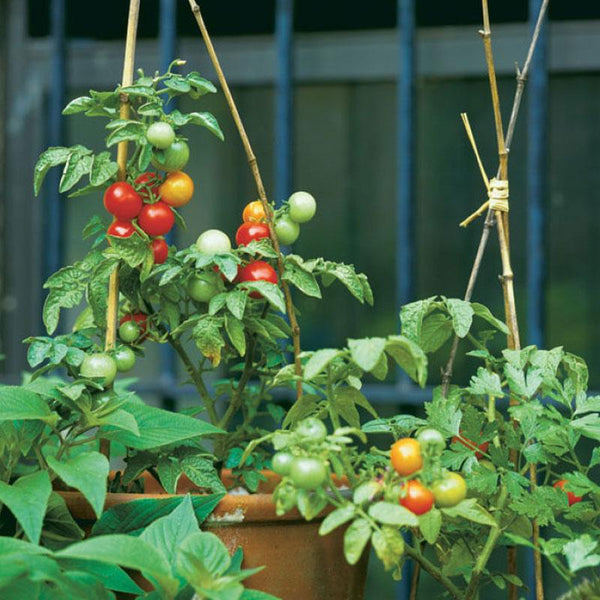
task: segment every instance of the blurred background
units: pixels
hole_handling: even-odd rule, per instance
[[[320,303],[301,300],[303,348],[341,345],[348,338],[397,332],[399,307],[407,301],[440,293],[462,298],[482,228],[481,219],[463,231],[457,224],[484,201],[484,188],[458,114],[467,111],[488,173],[495,174],[498,156],[481,38],[481,4],[476,0],[446,1],[384,0],[368,3],[351,0],[257,0],[253,2],[205,0],[201,6],[260,164],[269,197],[279,203],[295,190],[308,190],[318,199],[318,218],[304,227],[295,249],[305,257],[318,256],[351,263],[369,276],[375,295],[375,308],[362,307],[333,285]],[[119,0],[90,3],[73,0],[0,0],[0,355],[0,379],[17,382],[26,366],[23,337],[41,334],[42,283],[50,272],[83,256],[86,246],[79,233],[90,215],[101,211],[101,198],[63,199],[55,194],[57,172],[47,179],[40,198],[33,197],[32,176],[36,158],[46,146],[80,144],[99,149],[106,134],[101,120],[59,116],[66,101],[92,90],[113,89],[120,81],[128,2]],[[600,202],[595,177],[600,156],[600,3],[550,0],[549,25],[540,38],[510,155],[511,219],[513,263],[522,342],[564,347],[584,357],[591,366],[591,388],[600,389],[599,224]],[[178,234],[177,245],[188,245],[206,228],[221,228],[233,237],[244,205],[257,197],[244,154],[221,93],[199,100],[197,109],[214,112],[226,136],[224,144],[204,131],[189,131],[192,157],[187,170],[196,182],[196,197],[184,211],[189,229]],[[186,0],[142,0],[136,63],[147,71],[164,70],[175,56],[187,59],[185,70],[195,70],[216,81]],[[507,124],[515,88],[515,62],[522,66],[541,0],[490,1],[493,43],[504,119]],[[147,398],[172,406],[194,400],[173,385],[179,376],[168,352],[153,347],[136,371]],[[429,394],[401,379],[368,386],[369,397],[386,414],[418,408]],[[485,303],[502,317],[499,253],[494,233],[473,299]],[[374,571],[368,597],[405,598],[405,587]],[[465,379],[472,365],[458,363],[457,380]],[[439,364],[431,367],[431,382],[435,385]]]

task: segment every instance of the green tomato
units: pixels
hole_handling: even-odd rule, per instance
[[[159,149],[167,149],[175,140],[175,133],[171,125],[165,122],[155,122],[149,126],[146,133],[146,137],[149,143]]]
[[[292,194],[288,200],[289,212],[290,218],[297,223],[306,223],[312,219],[316,212],[316,202],[314,197],[306,192],[300,191]]]
[[[175,141],[170,146],[163,150],[155,150],[152,155],[151,162],[154,167],[160,170],[170,172],[182,170],[189,160],[189,148],[186,142],[182,141]]]
[[[198,302],[209,302],[219,291],[219,284],[217,276],[209,273],[199,275],[195,275],[188,280],[187,288],[190,298]]]
[[[323,441],[327,435],[327,429],[320,419],[313,417],[309,417],[299,422],[296,426],[295,431],[302,437],[316,442]]]
[[[290,468],[289,476],[296,487],[305,490],[314,490],[321,486],[325,481],[327,476],[327,470],[323,462],[315,458],[307,457],[299,457],[293,459]]]
[[[211,229],[202,233],[198,238],[196,242],[196,245],[199,251],[206,254],[214,254],[227,252],[231,250],[231,241],[227,234],[220,230],[216,229]]]
[[[274,230],[280,244],[285,245],[290,245],[294,243],[299,236],[300,230],[300,226],[288,216],[286,215],[277,220],[274,225]]]
[[[126,372],[131,370],[135,366],[136,358],[135,354],[132,349],[126,346],[122,346],[114,352],[113,357],[119,372]]]
[[[121,340],[127,343],[131,343],[138,339],[140,333],[140,329],[138,325],[133,320],[122,322],[122,324],[119,327],[119,336]]]
[[[456,505],[466,498],[467,492],[467,486],[465,480],[460,474],[452,472],[447,472],[443,478],[435,482],[431,488],[437,506],[443,508],[449,508]]]
[[[285,476],[289,474],[291,467],[291,465],[294,459],[293,455],[288,452],[281,451],[274,454],[272,458],[272,468],[274,472],[282,476]]]
[[[437,430],[432,428],[425,428],[417,435],[417,439],[421,446],[428,449],[432,452],[437,453],[441,453],[445,447],[445,440],[441,433]]]
[[[117,366],[115,361],[112,357],[105,353],[93,353],[85,356],[80,368],[80,373],[81,377],[92,379],[101,377],[103,386],[109,386],[115,379],[117,372]]]

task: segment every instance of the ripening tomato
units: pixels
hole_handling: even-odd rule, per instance
[[[147,129],[146,136],[148,142],[157,148],[165,150],[175,141],[175,132],[170,124],[158,121],[151,124]]]
[[[410,438],[403,438],[398,440],[391,446],[390,457],[392,465],[398,474],[402,476],[408,476],[420,470],[423,465],[423,461],[420,444],[416,439]]]
[[[285,215],[276,220],[274,226],[274,230],[280,244],[285,245],[291,245],[298,239],[300,232],[300,225],[286,215]]]
[[[442,479],[435,481],[432,486],[432,490],[435,500],[437,506],[444,508],[452,507],[456,505],[466,498],[467,492],[467,486],[465,480],[460,474],[452,472],[446,472]]]
[[[292,481],[297,488],[308,490],[315,490],[323,484],[327,477],[327,469],[321,460],[311,457],[297,457],[292,460],[290,465],[289,476]]]
[[[181,171],[176,171],[169,174],[164,182],[160,185],[159,192],[161,200],[171,206],[177,208],[186,205],[192,198],[194,190],[194,183],[190,176]]]
[[[165,239],[161,237],[157,237],[151,241],[151,247],[155,264],[163,264],[167,260],[168,256],[169,249]]]
[[[219,283],[217,276],[210,273],[204,273],[202,274],[192,276],[188,282],[187,287],[189,297],[198,302],[209,302],[214,296],[218,294],[220,290]]]
[[[113,358],[116,364],[117,370],[120,372],[126,372],[131,370],[135,366],[136,358],[135,354],[132,349],[127,346],[122,346],[116,350],[113,355]]]
[[[453,444],[455,442],[460,443],[467,447],[473,450],[479,450],[475,452],[475,456],[477,459],[481,459],[487,451],[489,446],[489,442],[483,442],[478,445],[473,441],[465,437],[461,433],[461,436],[453,436],[452,440]]]
[[[146,334],[147,330],[147,315],[140,312],[130,314],[126,314],[120,319],[119,324],[121,326],[125,323],[132,321],[138,326],[140,335]]]
[[[127,238],[133,235],[136,231],[136,230],[132,223],[128,221],[123,221],[115,220],[109,227],[107,231],[107,235],[110,236],[123,238]]]
[[[235,238],[237,246],[248,245],[251,241],[269,238],[269,226],[265,223],[246,222],[242,224],[238,229]]]
[[[211,229],[203,232],[197,239],[196,246],[200,252],[207,254],[218,254],[227,252],[231,250],[231,242],[227,234],[220,230],[216,229]]]
[[[562,479],[553,484],[553,487],[563,490],[567,495],[569,507],[576,503],[581,502],[583,498],[576,495],[572,492],[564,489],[567,484],[568,484],[568,480]]]
[[[266,281],[274,284],[278,284],[278,277],[276,272],[273,267],[264,261],[254,261],[243,267],[238,270],[238,282],[249,282]],[[251,298],[261,299],[262,295],[258,292],[254,291],[250,293]]]
[[[150,236],[159,236],[167,234],[171,229],[175,222],[175,217],[171,207],[162,201],[159,201],[153,204],[145,204],[140,213],[138,219],[138,224],[141,229]]]
[[[135,188],[144,201],[154,200],[158,197],[159,189],[162,179],[157,173],[152,172],[144,172],[135,179]]]
[[[118,181],[107,188],[104,194],[103,199],[104,205],[107,211],[114,216],[117,220],[126,221],[136,218],[141,211],[143,204],[142,199],[131,184],[124,181]]]
[[[178,171],[185,167],[189,159],[189,147],[185,141],[176,141],[167,148],[163,150],[154,150],[151,160],[152,165],[156,168],[167,172]]]
[[[417,439],[423,448],[434,454],[441,453],[445,447],[445,441],[442,435],[438,430],[431,428],[425,428],[417,435]]]
[[[303,438],[315,442],[323,441],[327,436],[327,428],[321,420],[315,417],[308,417],[298,423],[295,428],[295,432]]]
[[[267,220],[264,208],[262,202],[258,199],[247,204],[243,210],[243,221],[247,223],[248,222],[264,222]]]
[[[140,328],[133,320],[122,322],[122,324],[119,327],[119,336],[123,341],[127,343],[131,343],[135,341],[139,337],[140,333]]]
[[[281,476],[285,476],[289,474],[292,462],[295,459],[291,453],[283,451],[279,451],[274,454],[271,462],[273,471]]]
[[[427,513],[433,506],[434,502],[434,494],[417,480],[409,480],[402,486],[402,490],[400,498],[400,504],[415,514],[420,515]]]
[[[316,202],[314,197],[310,194],[304,191],[300,191],[292,194],[288,200],[289,212],[290,218],[297,223],[305,223],[311,220],[316,212]]]
[[[104,386],[110,385],[115,379],[117,372],[117,366],[112,357],[105,353],[95,353],[86,355],[81,364],[80,369],[80,373],[81,377],[91,379],[100,378]]]

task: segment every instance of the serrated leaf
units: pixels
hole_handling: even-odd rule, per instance
[[[63,170],[59,185],[59,192],[62,193],[66,192],[76,185],[83,176],[89,174],[91,170],[93,159],[89,150],[84,149],[74,151],[70,154]]]
[[[244,314],[248,296],[244,291],[239,290],[235,290],[226,294],[226,304],[228,309],[232,314],[232,315],[238,319],[243,319]]]
[[[451,298],[446,300],[446,305],[451,316],[454,330],[457,336],[461,338],[465,337],[471,328],[474,312],[474,310],[470,303],[460,299]]]
[[[152,252],[147,241],[137,234],[134,234],[129,237],[125,238],[110,236],[110,247],[104,251],[104,255],[108,258],[112,258],[124,261],[129,267],[136,268],[142,264]]]
[[[569,569],[573,572],[586,568],[597,567],[600,563],[600,554],[598,551],[598,542],[589,535],[585,534],[578,538],[570,541],[565,544],[563,548],[563,553],[567,559],[569,565]]]
[[[17,386],[0,386],[0,421],[27,420],[38,420],[49,421],[57,419],[57,415],[51,412],[46,400],[42,399],[37,393]]]
[[[38,195],[42,184],[45,177],[50,168],[67,162],[68,159],[72,152],[72,148],[62,147],[50,147],[40,155],[34,169],[34,193],[36,197]]]
[[[198,348],[203,355],[211,360],[213,366],[217,366],[220,362],[221,356],[221,349],[225,346],[225,342],[222,336],[221,329],[223,322],[222,318],[206,315],[199,319],[195,325],[193,331],[193,338]]]
[[[471,377],[470,384],[468,389],[470,393],[477,395],[489,395],[497,398],[505,396],[502,390],[500,378],[496,373],[489,371],[483,367],[478,367],[477,374]]]
[[[111,156],[109,152],[102,152],[95,156],[94,155],[90,173],[90,183],[94,186],[100,186],[114,177],[118,171],[118,167],[117,163],[111,160]]]
[[[226,489],[222,482],[214,465],[210,460],[197,456],[187,456],[182,460],[181,465],[184,472],[193,483],[199,487],[206,488],[217,493],[225,493]]]

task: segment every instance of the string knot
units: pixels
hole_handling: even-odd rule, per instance
[[[494,211],[509,212],[509,187],[508,180],[504,180],[495,178],[490,179],[490,185],[488,193],[489,204],[489,208]]]

